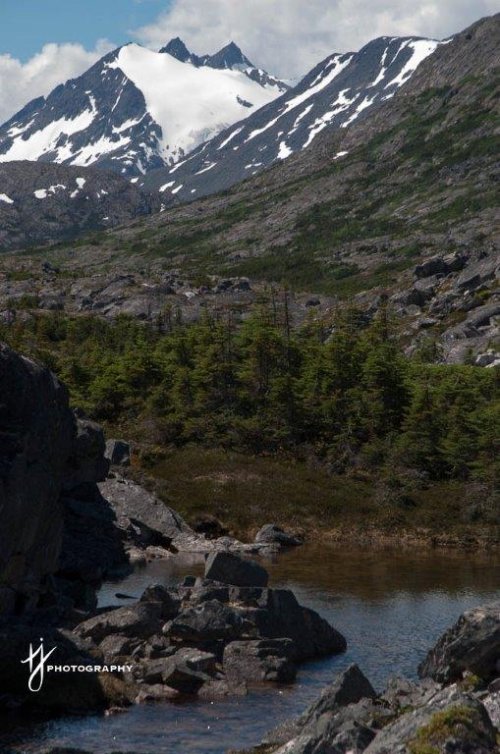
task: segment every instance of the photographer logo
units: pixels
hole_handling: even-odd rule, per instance
[[[25,660],[21,660],[21,664],[28,664],[30,674],[28,682],[28,687],[31,692],[38,693],[41,689],[43,685],[45,674],[45,669],[47,662],[56,649],[55,647],[45,654],[43,639],[40,639],[40,645],[36,651],[31,643],[30,644],[29,656]]]
[[[133,670],[133,665],[119,665],[79,664],[49,665],[48,661],[58,647],[54,647],[46,653],[42,637],[38,648],[36,648],[30,642],[29,649],[29,654],[27,658],[21,661],[21,664],[27,664],[29,669],[28,689],[33,693],[37,693],[41,691],[47,673],[61,673],[65,674],[74,673],[103,674],[101,673],[129,673]]]

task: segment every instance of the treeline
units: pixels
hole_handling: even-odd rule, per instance
[[[69,387],[73,404],[80,406],[92,417],[127,432],[132,438],[156,445],[198,443],[258,453],[310,454],[328,463],[338,473],[353,467],[372,469],[402,467],[424,472],[432,479],[481,479],[493,483],[499,471],[500,407],[498,370],[461,366],[439,366],[407,360],[393,336],[389,314],[383,308],[376,320],[368,325],[359,311],[349,308],[339,311],[328,325],[310,320],[300,330],[291,328],[286,297],[284,303],[260,306],[244,322],[238,322],[233,312],[206,314],[198,323],[186,325],[178,318],[160,318],[155,326],[147,326],[125,316],[111,323],[93,316],[68,317],[60,313],[38,314],[0,328],[0,339],[49,365]]]

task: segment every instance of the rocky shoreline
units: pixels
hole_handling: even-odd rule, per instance
[[[500,721],[500,602],[465,612],[455,625],[443,635],[418,668],[421,681],[413,682],[399,678],[392,678],[383,692],[378,695],[357,665],[352,665],[335,679],[300,717],[283,724],[268,734],[260,746],[243,754],[485,754],[499,752]]]
[[[1,708],[6,709],[40,708],[52,714],[98,710],[156,699],[169,699],[186,694],[220,695],[245,692],[245,683],[293,682],[297,662],[345,650],[345,639],[313,611],[299,605],[291,591],[268,588],[268,575],[264,568],[253,561],[241,558],[300,544],[299,540],[272,525],[263,527],[252,545],[227,536],[208,537],[191,529],[179,515],[146,490],[119,473],[129,461],[129,449],[123,441],[105,441],[102,429],[79,413],[70,411],[66,390],[50,372],[1,345],[0,357],[3,421],[2,507],[8,535],[0,538],[0,565]],[[151,585],[137,603],[119,608],[97,609],[96,591],[105,579],[124,575],[151,558],[171,558],[178,552],[201,553],[207,557],[204,579],[189,578],[174,589]],[[29,671],[19,672],[19,663],[41,639],[56,651],[54,662],[72,671],[59,676],[49,675],[41,692],[34,695],[28,688]],[[83,667],[127,668],[127,672],[82,674],[72,668]]]
[[[268,587],[268,572],[253,557],[302,543],[273,524],[263,527],[251,545],[213,531],[210,538],[194,530],[161,500],[122,473],[131,456],[126,442],[106,441],[100,427],[69,407],[67,391],[50,372],[0,345],[0,411],[1,425],[0,507],[4,525],[0,532],[0,717],[15,714],[27,721],[39,716],[120,712],[130,705],[195,698],[206,701],[232,695],[245,695],[250,687],[293,683],[300,662],[344,652],[347,640],[315,611],[299,604],[291,590]],[[439,641],[419,667],[420,683],[395,679],[380,695],[356,665],[341,673],[304,714],[270,733],[255,752],[286,754],[480,754],[498,751],[497,739],[500,722],[500,603],[467,612]],[[137,600],[123,607],[97,608],[96,591],[104,580],[126,574],[137,564],[155,558],[171,558],[183,551],[205,555],[204,577],[187,577],[177,586],[150,585]],[[37,693],[32,692],[29,666],[21,665],[41,642],[56,653]],[[68,749],[52,748],[46,754],[68,754]]]

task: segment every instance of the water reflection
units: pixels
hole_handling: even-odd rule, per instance
[[[35,753],[49,745],[72,746],[102,754],[118,751],[153,754],[221,754],[231,748],[256,744],[266,731],[280,721],[302,710],[337,671],[355,660],[375,685],[381,688],[389,676],[395,674],[414,676],[418,662],[443,630],[466,608],[500,597],[500,562],[497,556],[479,558],[466,554],[450,554],[433,552],[360,550],[308,545],[268,563],[272,585],[293,589],[301,602],[316,609],[346,635],[350,647],[345,655],[309,664],[301,669],[296,686],[290,689],[261,691],[243,699],[225,700],[211,704],[194,702],[182,705],[156,705],[135,707],[126,714],[108,718],[65,719],[38,726],[31,736],[21,734],[11,748],[16,754]],[[202,572],[204,564],[198,559],[176,558],[166,562],[158,561],[133,574],[119,584],[106,585],[100,596],[100,604],[119,604],[116,591],[138,596],[149,583],[175,584],[187,573],[196,575]]]

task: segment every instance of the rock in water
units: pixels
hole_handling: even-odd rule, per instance
[[[231,553],[225,552],[216,552],[209,555],[206,561],[205,568],[205,577],[211,580],[243,587],[266,587],[268,583],[268,573],[263,567],[253,561],[245,560]]]
[[[223,668],[228,680],[232,682],[255,682],[272,681],[282,683],[291,683],[296,677],[296,668],[294,661],[296,653],[294,642],[289,639],[265,639],[261,640],[233,641],[225,647],[223,658]]]
[[[115,634],[122,636],[146,638],[158,632],[161,628],[161,607],[159,603],[143,602],[132,606],[109,610],[89,619],[78,625],[76,632],[78,636],[100,642],[110,635]]]
[[[353,664],[345,671],[337,676],[331,685],[325,688],[319,697],[299,719],[299,725],[307,725],[324,714],[334,712],[340,707],[356,703],[365,698],[374,700],[377,694],[370,682],[357,665]]]
[[[302,540],[286,532],[280,527],[275,524],[267,524],[258,531],[255,537],[255,542],[261,544],[276,544],[282,547],[290,547],[299,546],[303,544]]]
[[[339,675],[325,688],[318,699],[297,719],[286,721],[267,735],[264,743],[277,746],[286,745],[282,748],[270,750],[295,754],[334,754],[353,751],[357,754],[365,749],[375,736],[375,732],[371,728],[372,718],[379,713],[375,707],[376,692],[357,665],[352,665]]]
[[[166,624],[163,630],[172,639],[192,642],[202,642],[218,640],[231,641],[240,637],[249,627],[239,612],[215,600],[210,600],[194,607],[190,607],[181,612],[171,623]]]
[[[429,677],[441,683],[449,683],[461,679],[466,670],[486,680],[500,675],[500,601],[488,605],[467,611],[459,619],[455,625],[446,631],[419,666],[419,677]]]

